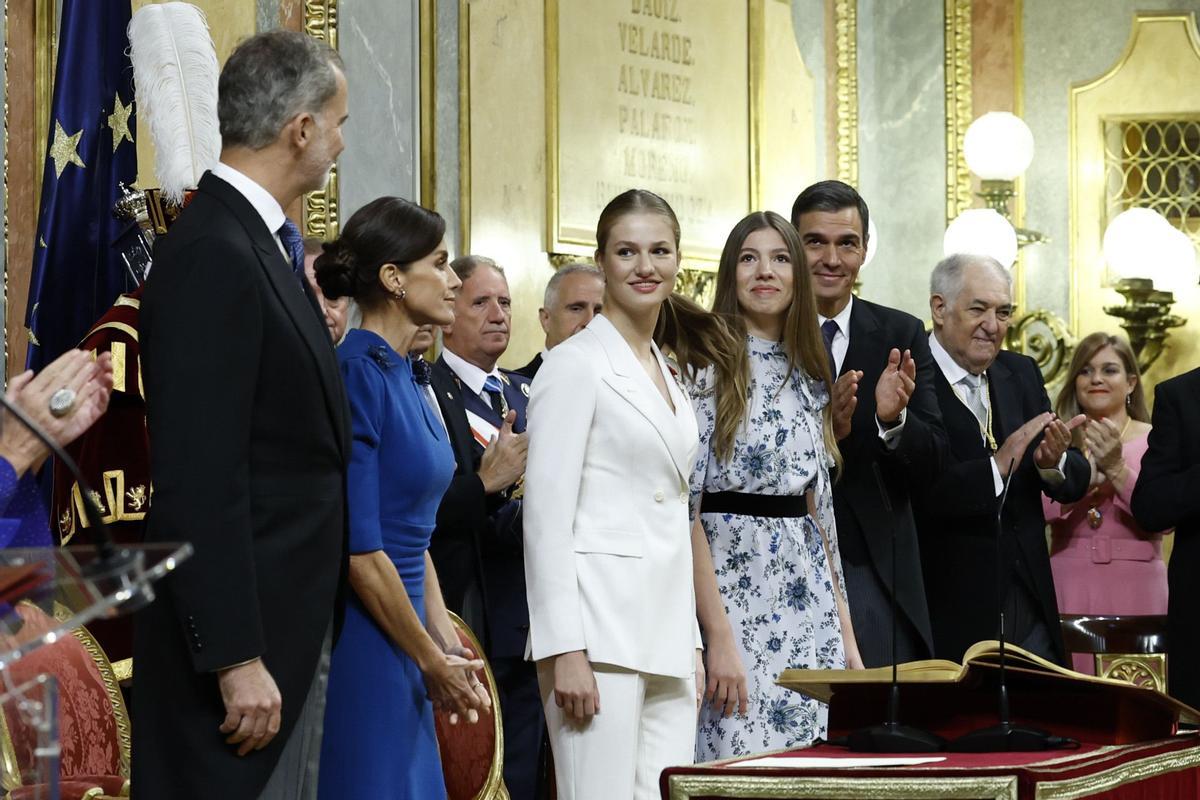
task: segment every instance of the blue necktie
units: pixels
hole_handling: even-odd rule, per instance
[[[485,380],[483,389],[488,395],[490,404],[494,412],[503,420],[507,412],[503,399],[503,392],[502,385],[499,379],[493,375],[488,375]]]
[[[300,281],[304,281],[304,251],[303,238],[297,226],[290,219],[286,219],[277,232],[285,249],[290,255],[292,262],[292,269]]]
[[[830,365],[831,376],[835,381],[837,377],[837,368],[832,347],[833,341],[840,329],[837,322],[832,319],[828,319],[821,326],[821,331]]]

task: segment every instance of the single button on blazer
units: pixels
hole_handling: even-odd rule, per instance
[[[586,328],[549,352],[533,384],[528,412],[529,449],[526,473],[524,511],[525,560],[530,617],[529,658],[539,660],[569,651],[585,650],[589,660],[658,675],[689,677],[694,671],[694,649],[700,646],[692,573],[688,481],[698,444],[697,426],[689,400],[669,371],[657,347],[653,351],[666,378],[674,410],[670,408],[621,335],[605,317],[597,316]]]

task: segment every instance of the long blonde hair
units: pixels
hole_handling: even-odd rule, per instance
[[[792,267],[793,298],[785,316],[781,345],[787,357],[789,374],[799,369],[831,388],[832,378],[828,358],[819,329],[811,276],[799,237],[795,229],[780,215],[770,211],[750,213],[734,226],[724,246],[717,273],[713,312],[733,321],[742,342],[746,336],[746,324],[737,297],[737,264],[744,242],[757,230],[772,229],[779,233],[788,251]],[[722,460],[732,455],[734,439],[744,420],[748,403],[749,357],[744,345],[739,348],[737,363],[728,369],[716,364],[716,423],[713,441],[714,452]],[[841,466],[841,457],[832,425],[832,404],[828,402],[822,414],[824,444],[837,465]]]

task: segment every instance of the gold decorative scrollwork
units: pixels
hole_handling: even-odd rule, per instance
[[[707,308],[711,308],[715,293],[716,275],[716,270],[686,266],[680,270],[676,280],[675,291],[686,296]]]
[[[1065,321],[1046,310],[1036,310],[1021,317],[1009,327],[1006,342],[1009,349],[1032,357],[1037,363],[1049,392],[1053,385],[1065,378],[1063,373],[1068,365],[1076,342]]]
[[[946,219],[951,221],[962,211],[971,207],[973,203],[970,174],[963,153],[963,142],[966,129],[972,120],[973,109],[972,105],[971,20],[971,0],[945,0],[945,91],[946,115]]]
[[[561,268],[570,264],[585,263],[594,265],[594,260],[589,257],[570,254],[558,253],[550,253],[548,256],[550,266],[556,271]]]
[[[857,0],[836,0],[834,10],[836,69],[836,162],[838,179],[853,186],[857,186],[858,166],[858,98],[857,65]]]
[[[1166,692],[1166,656],[1161,654],[1096,654],[1096,674],[1101,677],[1124,681],[1140,687]]]
[[[330,171],[326,187],[303,196],[303,228],[306,235],[328,240],[336,238],[339,224],[338,213],[338,184],[336,163]],[[338,0],[305,0],[304,11],[304,30],[308,35],[326,42],[334,49],[338,49],[337,23]]]

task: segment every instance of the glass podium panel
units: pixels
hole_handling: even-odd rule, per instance
[[[129,723],[119,685],[101,648],[83,627],[93,621],[130,612],[154,600],[154,583],[176,568],[193,552],[190,544],[155,544],[119,548],[115,556],[104,560],[90,546],[38,549],[0,549],[0,790],[13,800],[54,800],[77,797],[123,797],[128,791]]]

